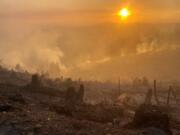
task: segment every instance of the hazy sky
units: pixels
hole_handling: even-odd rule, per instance
[[[128,6],[132,12],[132,17],[127,21],[134,22],[157,22],[155,21],[162,22],[174,22],[179,21],[180,11],[180,0],[90,0],[92,1],[86,0],[0,0],[0,9],[1,17],[8,18],[14,17],[22,19],[23,18],[30,18],[36,20],[38,15],[38,19],[44,19],[48,20],[49,19],[56,21],[60,19],[64,19],[68,21],[77,20],[86,20],[98,22],[117,22],[118,20],[116,13],[120,9],[124,6]]]
[[[163,8],[172,8],[170,9],[178,8],[180,5],[180,4],[179,0],[136,0],[90,0],[92,1],[84,0],[37,0],[14,0],[2,0],[0,1],[1,9],[8,10],[14,10],[18,11],[27,10],[49,10],[50,8],[54,9],[55,8],[62,9],[60,8],[67,9],[79,9],[79,8],[83,9],[90,8],[99,9],[103,8],[107,8],[111,9],[112,8],[117,7],[123,4],[127,4],[135,6],[142,6],[148,9]]]
[[[0,64],[13,68],[18,64],[29,71],[34,72],[49,72],[55,76],[63,75],[75,77],[81,77],[87,79],[106,79],[122,77],[128,78],[132,76],[147,76],[153,78],[170,79],[179,79],[180,74],[179,70],[180,66],[179,57],[180,59],[180,41],[179,37],[180,33],[180,19],[180,0],[0,0]],[[128,7],[133,14],[123,22],[116,13],[123,7]],[[139,23],[132,23],[134,22],[141,22]]]

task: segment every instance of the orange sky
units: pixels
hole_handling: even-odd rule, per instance
[[[152,78],[179,78],[180,74],[179,69],[180,65],[179,61],[180,55],[179,39],[180,27],[176,22],[180,22],[180,0],[90,0],[15,0],[0,0],[0,61],[2,60],[6,66],[12,68],[19,64],[26,70],[39,72],[46,71],[50,72],[54,75],[58,75],[62,73],[68,76],[90,79],[95,78],[95,79],[116,78],[120,75],[126,77],[146,75]],[[117,14],[119,10],[124,7],[128,7],[131,11],[131,16],[123,21]],[[132,23],[134,22],[141,22],[139,23]]]
[[[145,0],[147,1],[141,0],[121,0],[123,1],[115,0],[101,0],[97,1],[93,0],[92,1],[78,0],[58,0],[60,1],[52,0],[33,0],[29,1],[21,0],[0,0],[0,6],[1,10],[0,13],[0,17],[4,20],[8,19],[21,20],[49,22],[55,22],[67,24],[72,23],[78,23],[82,24],[95,23],[116,22],[120,21],[117,15],[118,10],[125,6],[129,7],[133,15],[125,22],[179,22],[180,14],[179,8],[180,6],[180,2],[177,0]]]

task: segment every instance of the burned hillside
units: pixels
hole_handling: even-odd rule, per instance
[[[110,97],[104,95],[108,95],[110,94],[105,92],[101,102],[94,100],[97,102],[93,102],[91,97],[95,94],[87,96],[88,91],[90,87],[95,88],[92,84],[96,84],[96,89],[98,84],[100,87],[103,83],[93,82],[74,81],[70,79],[52,79],[44,78],[40,75],[36,74],[33,75],[29,73],[21,73],[4,69],[1,69],[0,80],[1,80],[0,87],[0,133],[4,135],[52,135],[60,135],[58,134],[67,135],[73,134],[84,135],[105,135],[109,134],[116,135],[122,134],[135,135],[139,135],[147,133],[152,135],[157,134],[165,134],[170,135],[179,131],[180,125],[180,121],[171,116],[172,114],[157,106],[152,106],[150,102],[147,99],[151,100],[152,96],[150,96],[149,92],[140,98],[147,96],[144,104],[143,102],[134,104],[136,99],[130,99],[133,97],[125,95],[124,90],[125,86],[117,87],[117,89],[112,92]],[[109,85],[109,89],[112,84],[106,83],[105,87]],[[91,103],[88,99],[88,96],[91,100]],[[115,100],[110,101],[109,98]],[[11,83],[11,81],[15,82],[17,83]],[[112,89],[116,87],[113,85]],[[161,124],[164,123],[164,126]]]

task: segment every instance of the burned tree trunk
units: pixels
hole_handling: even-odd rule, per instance
[[[154,94],[155,100],[158,105],[160,104],[160,102],[158,98],[157,91],[157,82],[158,81],[154,80]]]
[[[30,85],[34,88],[40,87],[41,86],[41,82],[39,77],[38,74],[34,74],[33,76],[32,74],[31,84]]]
[[[168,92],[167,102],[167,106],[169,106],[170,102],[170,96],[172,91],[172,87],[170,85]]]
[[[83,103],[84,99],[84,93],[85,89],[84,91],[84,86],[85,85],[81,84],[79,90],[77,94],[77,99],[79,104]]]
[[[134,117],[133,122],[134,127],[139,128],[144,128],[153,127],[158,128],[162,130],[168,134],[168,135],[172,135],[172,132],[170,128],[170,119],[168,114],[165,109],[158,106],[150,105],[146,105],[144,104],[142,105],[137,109]]]

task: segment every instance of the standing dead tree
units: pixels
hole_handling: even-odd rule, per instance
[[[153,90],[151,89],[149,89],[146,95],[145,99],[144,104],[148,105],[152,105],[152,99],[154,95],[155,103],[156,101],[157,105],[160,105],[160,101],[159,101],[157,93],[157,83],[155,79],[154,82],[154,86],[153,84],[154,88]]]
[[[166,133],[168,135],[172,135],[172,133],[170,125],[170,120],[169,113],[166,107],[165,109],[164,106],[161,106],[157,95],[157,83],[155,79],[154,81],[154,89],[149,89],[146,95],[145,101],[144,104],[140,105],[137,109],[134,116],[133,123],[132,125],[136,128],[141,128],[154,127],[160,129]],[[170,90],[169,90],[167,103],[169,103],[170,99],[170,94],[172,91],[172,87],[170,87]],[[158,105],[153,105],[152,103],[152,99],[154,95],[155,101],[157,104]]]
[[[176,95],[174,90],[172,86],[169,86],[168,94],[167,101],[167,106],[171,105],[170,104],[170,101],[171,93],[174,98],[176,102],[176,104],[178,104]]]
[[[160,102],[158,98],[157,91],[157,82],[158,81],[154,80],[154,94],[155,100],[158,105],[160,105]]]
[[[82,104],[84,101],[84,93],[85,89],[84,91],[84,85],[82,85],[84,84],[80,85],[80,87],[78,91],[76,91],[75,87],[69,87],[66,92],[65,100],[67,105],[71,108],[72,108],[77,105]]]

